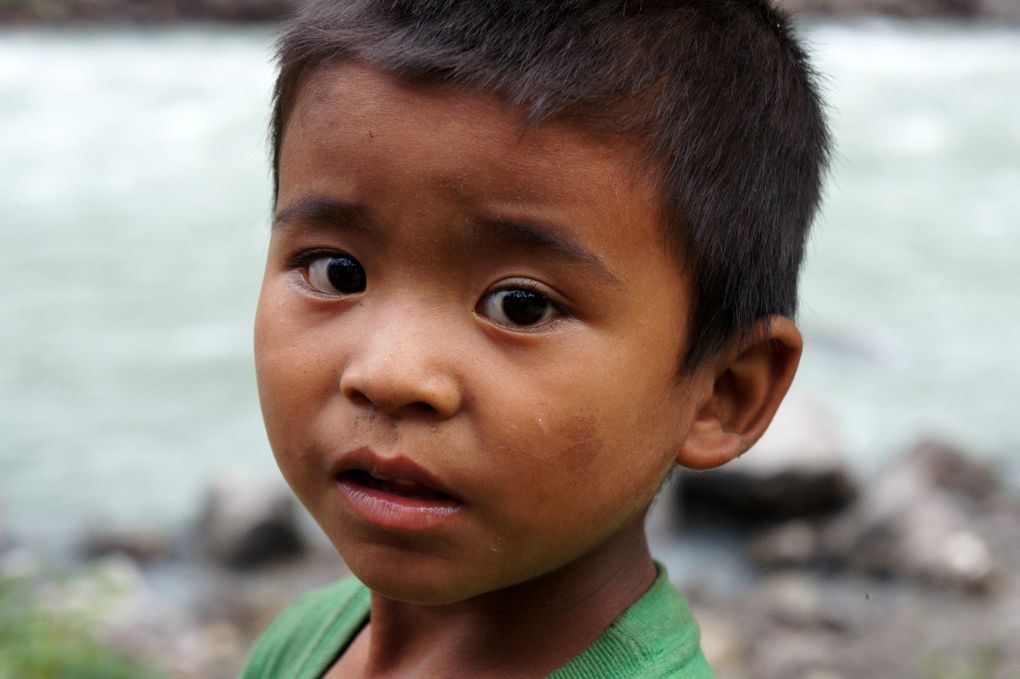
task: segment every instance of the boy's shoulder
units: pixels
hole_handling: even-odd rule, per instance
[[[295,679],[315,679],[321,676],[367,621],[370,608],[370,591],[353,576],[336,583],[304,594],[277,616],[260,636],[250,654],[241,675],[242,679],[266,679],[285,676]]]
[[[671,583],[664,569],[659,565],[659,574],[652,587],[633,604],[586,650],[552,673],[547,679],[590,679],[594,677],[639,677],[643,679],[716,679],[700,648],[700,632],[686,600]],[[352,577],[335,584],[303,595],[276,618],[259,638],[242,673],[242,679],[260,679],[285,676],[295,679],[314,679],[321,676],[367,621],[370,607],[370,590]]]

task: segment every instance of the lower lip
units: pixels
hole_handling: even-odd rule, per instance
[[[436,528],[449,522],[456,518],[464,508],[463,504],[455,500],[432,500],[407,497],[353,483],[346,479],[339,479],[337,483],[338,489],[356,514],[368,523],[387,530],[411,532],[425,531]]]

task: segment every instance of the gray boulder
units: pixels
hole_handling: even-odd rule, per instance
[[[797,519],[766,529],[752,539],[748,547],[748,558],[758,568],[766,571],[819,566],[822,558],[820,530],[816,522]]]
[[[827,525],[821,533],[821,549],[826,559],[837,568],[899,578],[917,580],[968,591],[980,592],[989,590],[999,569],[991,544],[982,534],[980,518],[999,490],[993,474],[959,452],[946,446],[927,443],[920,445],[877,477],[867,488],[853,508]]]
[[[306,543],[298,522],[296,503],[289,491],[281,484],[236,477],[226,477],[216,481],[208,491],[198,523],[199,540],[204,552],[217,562],[230,568],[245,569],[257,567],[267,563],[297,557],[306,551]]]
[[[171,556],[173,551],[170,541],[167,536],[153,529],[137,527],[106,527],[89,530],[83,537],[79,545],[79,550],[86,559],[94,559],[114,555],[123,555],[140,564],[145,564],[165,559]]]

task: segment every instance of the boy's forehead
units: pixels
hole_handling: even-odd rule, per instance
[[[288,137],[299,129],[301,134],[314,135],[325,150],[332,136],[354,132],[364,144],[385,145],[390,140],[379,132],[418,125],[427,127],[427,136],[420,139],[421,147],[437,165],[441,163],[447,168],[460,167],[462,176],[477,176],[480,168],[488,172],[503,170],[522,179],[529,175],[556,175],[568,170],[577,181],[605,182],[608,173],[621,190],[647,189],[651,181],[637,143],[629,136],[593,132],[578,119],[559,117],[538,122],[530,120],[525,110],[512,106],[497,94],[474,91],[448,82],[414,82],[364,64],[349,61],[317,68],[302,85],[289,117],[282,145],[286,156]],[[524,198],[537,198],[558,188],[556,184],[520,182],[514,189]],[[500,162],[493,164],[494,155]]]

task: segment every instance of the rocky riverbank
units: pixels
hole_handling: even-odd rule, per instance
[[[184,21],[275,22],[288,15],[300,4],[297,0],[5,0],[0,3],[0,22],[16,23],[33,22],[96,22],[165,23]],[[1020,4],[1012,0],[779,0],[787,7],[801,14],[848,17],[862,15],[885,15],[901,17],[940,17],[1020,22]]]
[[[736,679],[778,679],[788,677],[843,679],[894,677],[898,679],[1007,679],[1020,676],[1020,519],[1020,495],[999,483],[996,470],[978,463],[955,447],[922,441],[868,482],[855,482],[846,476],[837,487],[853,484],[853,500],[819,511],[816,503],[797,513],[759,502],[734,505],[730,500],[741,487],[753,494],[755,483],[784,488],[795,497],[811,497],[816,484],[806,479],[799,490],[794,482],[798,465],[770,474],[721,472],[731,478],[712,482],[713,487],[727,487],[727,493],[711,496],[699,489],[702,498],[714,502],[713,515],[701,507],[688,513],[688,526],[739,534],[750,579],[728,591],[698,589],[696,580],[687,586],[704,631],[706,649],[721,677]],[[817,479],[831,485],[835,470],[830,463]],[[684,507],[694,500],[689,495],[678,499]],[[719,524],[718,511],[726,512],[725,527]]]
[[[928,441],[913,446],[872,479],[856,479],[823,416],[808,403],[795,400],[785,405],[777,422],[754,451],[720,471],[687,474],[661,497],[649,522],[654,549],[691,600],[703,628],[705,650],[721,676],[731,679],[873,679],[1009,679],[1020,673],[1020,493],[1000,482],[1000,471],[947,444]],[[0,542],[0,613],[13,592],[34,615],[53,621],[77,620],[117,655],[169,677],[213,679],[234,677],[255,635],[281,607],[303,591],[347,574],[342,562],[315,533],[282,485],[231,477],[212,484],[190,527],[174,536],[141,527],[104,527],[81,537],[79,566],[56,573],[20,545]],[[0,643],[9,633],[0,614]]]

